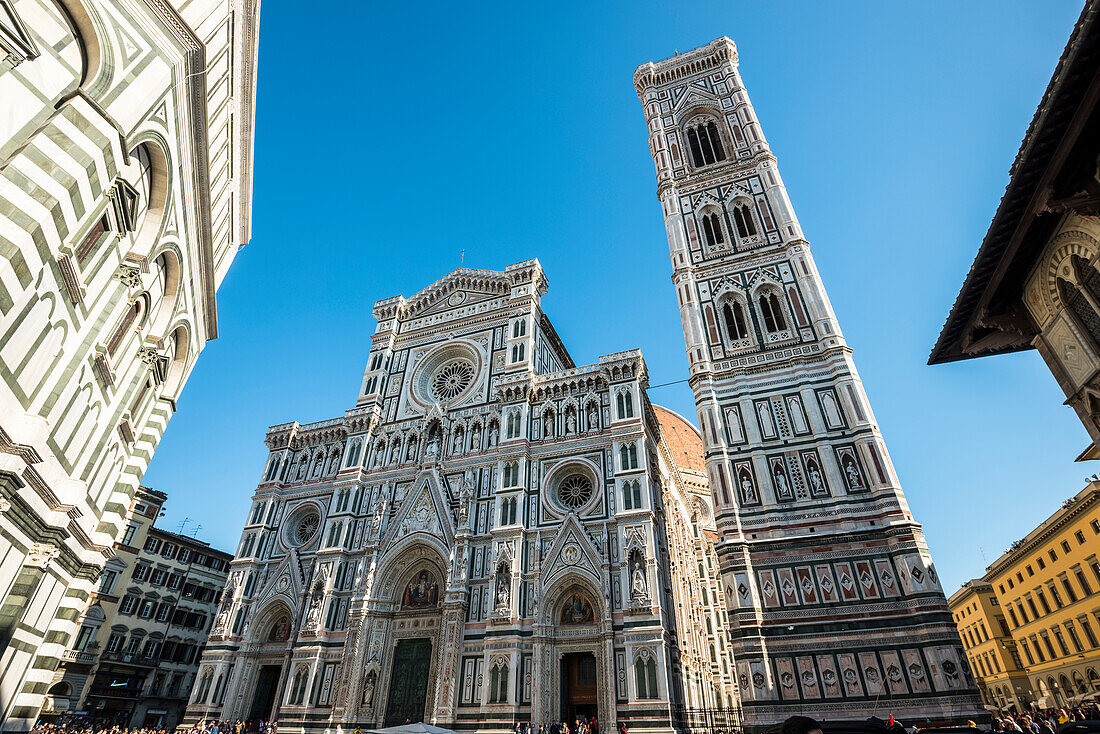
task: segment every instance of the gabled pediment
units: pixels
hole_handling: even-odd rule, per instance
[[[727,189],[724,196],[725,201],[730,202],[737,198],[746,198],[753,202],[754,199],[752,191],[747,187],[739,183],[735,183],[730,186]]]
[[[702,106],[714,108],[720,105],[718,98],[713,92],[700,82],[695,82],[684,89],[682,95],[674,104],[674,110],[682,112],[687,111],[696,106]]]
[[[421,472],[414,482],[414,489],[408,492],[395,517],[388,527],[381,547],[387,549],[397,542],[417,533],[422,533],[441,540],[448,547],[453,546],[455,530],[442,482],[435,468],[431,467]]]
[[[462,307],[465,299],[476,299],[480,300],[509,294],[511,285],[510,281],[505,273],[496,271],[460,269],[454,271],[416,294],[407,301],[404,308],[404,316],[420,316],[434,309]],[[451,302],[454,297],[458,302]]]
[[[581,572],[589,576],[597,582],[601,579],[602,555],[575,515],[571,512],[566,518],[543,564],[542,584],[545,589],[553,584],[555,580],[568,573]]]
[[[295,609],[297,605],[297,600],[304,586],[304,575],[297,549],[291,548],[269,576],[267,581],[259,592],[255,604],[256,609],[266,606],[268,602],[277,597],[282,599],[290,609]]]

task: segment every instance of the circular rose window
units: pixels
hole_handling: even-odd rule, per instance
[[[455,341],[430,351],[416,362],[409,385],[409,396],[414,404],[425,409],[435,404],[452,406],[460,404],[471,396],[477,388],[484,364],[481,354],[472,346],[462,341]]]
[[[320,516],[316,510],[311,507],[293,516],[288,523],[285,536],[287,544],[293,547],[301,547],[310,542],[316,535],[320,526]]]
[[[467,389],[473,381],[475,373],[474,365],[469,360],[458,358],[445,363],[438,368],[432,376],[430,382],[430,390],[434,398],[440,401],[448,401],[459,395]]]
[[[577,509],[583,506],[591,499],[593,492],[593,486],[591,480],[583,474],[575,473],[566,477],[558,484],[557,493],[557,498],[562,505],[570,509]]]

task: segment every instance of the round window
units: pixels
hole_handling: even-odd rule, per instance
[[[416,363],[409,386],[411,402],[424,409],[436,404],[456,405],[467,399],[476,389],[483,362],[481,355],[468,344],[461,342],[452,342],[430,352]]]
[[[575,473],[565,477],[557,486],[557,498],[562,505],[570,509],[577,509],[585,505],[591,498],[593,494],[593,486],[591,481],[586,475]]]
[[[475,373],[475,367],[470,361],[463,358],[459,358],[448,361],[437,368],[430,381],[430,390],[434,398],[439,401],[447,401],[459,395],[467,389],[473,381]]]
[[[320,525],[320,515],[312,508],[294,517],[289,524],[286,535],[288,544],[294,547],[302,547],[312,540],[317,533]]]

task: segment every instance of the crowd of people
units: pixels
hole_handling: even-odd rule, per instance
[[[993,717],[991,730],[997,732],[1026,732],[1030,734],[1054,734],[1061,725],[1077,721],[1093,721],[1100,720],[1100,710],[1094,702],[1085,707],[1046,709],[1018,714],[1010,714],[1000,717]]]
[[[534,726],[529,722],[518,722],[513,728],[513,734],[599,734],[599,726],[598,719],[594,716],[590,719],[582,715],[575,718],[572,724],[565,720]],[[619,734],[625,734],[625,727],[620,727]]]
[[[99,724],[87,720],[77,719],[62,723],[40,723],[33,728],[30,734],[167,734],[167,729],[154,727],[128,727],[119,725]],[[247,720],[224,721],[202,720],[185,730],[189,734],[277,734],[277,723],[260,720]]]
[[[991,732],[1031,734],[1056,734],[1063,725],[1084,721],[1095,722],[1100,721],[1100,708],[1094,703],[1084,707],[1062,707],[993,717],[988,727]],[[31,730],[31,734],[167,734],[166,729],[150,727],[132,728],[118,725],[98,724],[84,720],[75,720],[64,723],[40,723]],[[202,720],[185,730],[185,734],[277,734],[278,723],[260,720],[246,720],[224,721]],[[519,722],[513,728],[513,734],[599,734],[599,723],[596,717],[577,716],[572,722],[560,721],[534,726],[529,722]],[[775,734],[823,734],[821,724],[814,719],[803,716],[793,716],[774,729]],[[907,726],[890,718],[890,722],[880,722],[884,730],[916,734],[928,726],[919,725]],[[337,725],[336,734],[363,734],[362,729],[346,730]],[[626,724],[620,724],[615,734],[629,734]],[[982,731],[987,728],[969,720],[968,727]]]

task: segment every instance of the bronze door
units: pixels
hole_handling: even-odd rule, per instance
[[[385,720],[385,726],[422,722],[424,717],[432,648],[431,641],[425,638],[399,640],[394,655]]]

